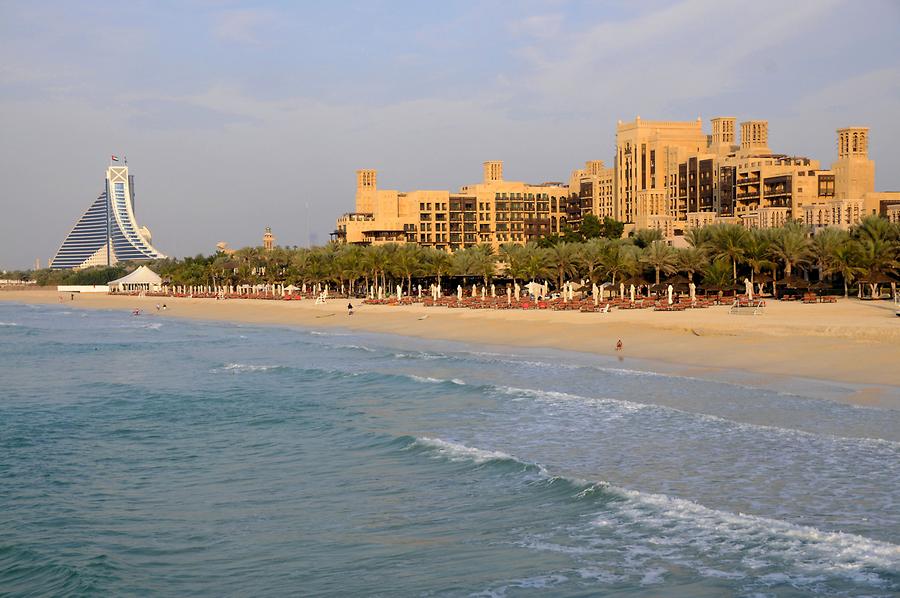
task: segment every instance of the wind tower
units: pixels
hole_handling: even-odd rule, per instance
[[[868,135],[869,129],[865,127],[848,127],[837,130],[838,138],[838,159],[832,166],[835,176],[835,199],[855,199],[862,198],[866,193],[874,191],[874,161],[868,158]]]

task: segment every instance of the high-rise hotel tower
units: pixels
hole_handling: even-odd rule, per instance
[[[56,269],[76,269],[102,265],[113,265],[120,261],[140,261],[167,257],[151,244],[151,234],[147,228],[138,226],[134,213],[134,185],[133,176],[129,175],[127,166],[114,165],[107,168],[104,190],[76,223],[51,261],[50,267]]]

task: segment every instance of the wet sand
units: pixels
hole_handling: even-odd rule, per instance
[[[850,384],[839,398],[858,405],[900,408],[900,322],[890,302],[863,302],[853,299],[814,305],[769,301],[764,316],[732,316],[726,306],[680,312],[655,312],[651,310],[612,310],[609,314],[547,311],[449,309],[440,307],[408,306],[370,306],[354,300],[356,314],[347,316],[346,300],[333,299],[321,306],[311,301],[228,300],[116,296],[85,294],[70,302],[65,294],[66,307],[93,309],[143,309],[147,317],[184,318],[323,328],[335,327],[405,336],[524,348],[544,348],[614,355],[617,339],[623,339],[622,358],[664,362],[669,370],[684,375],[718,377],[740,371],[741,382],[770,387],[784,377]],[[54,290],[0,291],[0,301],[58,304],[61,295]],[[155,304],[165,302],[169,310],[157,312]]]

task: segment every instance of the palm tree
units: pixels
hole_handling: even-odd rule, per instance
[[[655,270],[655,283],[660,284],[660,272],[670,273],[675,271],[677,267],[677,255],[674,249],[668,245],[665,241],[658,240],[653,242],[643,250],[640,258],[641,262],[651,267]]]
[[[499,253],[500,260],[505,264],[505,274],[512,279],[513,283],[515,283],[524,276],[523,269],[524,261],[527,250],[524,246],[514,243],[506,243],[500,246]]]
[[[723,256],[712,261],[704,271],[703,282],[704,289],[717,289],[719,298],[723,296],[723,290],[733,285],[732,272],[728,259]]]
[[[693,277],[695,273],[703,271],[710,262],[705,251],[693,246],[678,250],[676,260],[678,270],[686,273],[689,281],[693,283]]]
[[[774,267],[774,263],[769,259],[770,253],[771,237],[767,229],[752,229],[749,233],[745,241],[743,261],[751,267],[751,283],[754,282],[755,276],[759,274],[763,268],[770,268]]]
[[[711,245],[712,233],[713,227],[708,226],[701,227],[687,230],[684,235],[685,239],[690,246],[699,249],[708,249]]]
[[[712,251],[716,258],[722,257],[726,257],[731,261],[733,282],[737,282],[737,275],[736,268],[738,261],[743,259],[745,252],[745,245],[748,235],[747,229],[738,224],[721,224],[713,226],[710,242]]]
[[[436,276],[436,284],[440,289],[442,276],[450,272],[452,267],[452,255],[444,251],[433,248],[429,248],[425,251],[423,260],[426,271],[432,276]]]
[[[845,298],[849,296],[849,285],[859,276],[866,272],[865,268],[860,266],[861,259],[861,248],[858,242],[849,238],[846,242],[834,248],[830,261],[835,272],[840,273],[843,279]]]
[[[540,278],[551,275],[553,268],[549,255],[549,250],[538,246],[536,243],[528,243],[523,247],[522,266],[522,274],[524,279],[528,279],[535,281]]]
[[[419,272],[422,265],[422,258],[420,246],[410,243],[399,246],[394,253],[391,265],[391,271],[406,279],[407,283],[407,294],[411,297],[413,293],[412,286],[412,277]]]
[[[560,242],[548,249],[548,258],[556,272],[558,280],[558,289],[562,289],[566,277],[576,273],[580,257],[580,245],[574,243]]]
[[[465,248],[454,253],[452,259],[452,271],[455,275],[463,277],[463,283],[467,282],[468,277],[473,276],[478,276],[482,273],[479,267],[478,257],[475,252],[475,248]]]
[[[811,254],[819,274],[819,279],[822,280],[834,270],[833,256],[837,248],[846,244],[849,240],[849,233],[836,228],[825,228],[814,235],[810,248]]]
[[[663,240],[663,233],[657,229],[639,229],[633,232],[632,240],[636,246],[642,249],[649,247],[654,242]]]
[[[608,241],[602,238],[593,238],[582,245],[581,256],[581,264],[585,269],[592,283],[598,282],[598,274],[604,262]]]
[[[602,268],[606,275],[610,276],[612,285],[615,286],[617,276],[629,274],[634,270],[637,263],[638,251],[636,247],[624,241],[615,240],[609,243],[604,253],[602,264]]]
[[[785,277],[791,277],[794,266],[801,266],[809,262],[811,243],[804,230],[797,226],[786,226],[774,232],[770,249],[770,253],[777,260],[784,264]],[[776,286],[773,279],[773,292]]]
[[[479,244],[472,248],[475,269],[483,279],[484,286],[486,287],[495,273],[497,258],[494,254],[491,244]]]

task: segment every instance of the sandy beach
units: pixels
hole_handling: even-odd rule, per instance
[[[143,309],[146,317],[183,318],[322,328],[337,327],[353,330],[523,348],[545,348],[614,355],[618,338],[624,342],[623,360],[649,360],[668,364],[676,374],[715,377],[724,372],[743,372],[745,383],[770,386],[781,378],[800,378],[849,384],[846,394],[835,398],[859,404],[900,409],[900,370],[900,323],[890,302],[862,302],[852,299],[832,304],[809,305],[769,301],[764,316],[735,316],[724,306],[680,312],[655,312],[651,310],[613,311],[607,314],[547,311],[506,311],[454,309],[421,306],[370,306],[354,300],[356,313],[348,318],[345,301],[333,300],[319,306],[312,301],[216,300],[211,299],[165,298],[168,310],[158,312],[155,307],[161,298],[82,294],[64,302],[67,307],[83,309]],[[12,290],[0,292],[0,301],[55,304],[61,295],[54,290]]]

